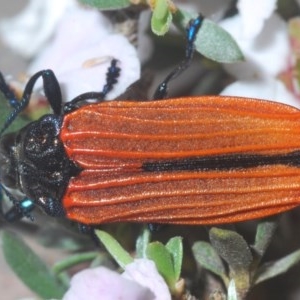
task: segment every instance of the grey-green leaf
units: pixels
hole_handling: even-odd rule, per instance
[[[284,273],[294,266],[300,262],[300,250],[298,250],[283,258],[271,263],[267,263],[261,266],[259,270],[258,269],[258,274],[255,281],[255,284],[257,284],[266,280],[267,280]]]
[[[264,254],[268,247],[278,226],[277,217],[273,218],[270,218],[260,222],[257,227],[255,239],[255,242],[253,248],[258,255],[261,256],[258,258],[261,258]]]
[[[217,275],[222,277],[226,276],[226,270],[222,260],[216,251],[211,245],[210,243],[203,241],[198,241],[192,246],[192,250],[195,258],[198,263],[206,269]]]
[[[205,18],[204,19],[196,37],[195,44],[196,50],[206,57],[212,60],[216,61],[220,63],[231,63],[238,62],[244,59],[242,52],[236,42],[230,34],[222,28],[215,23]],[[174,22],[176,26],[183,30],[187,25],[190,19],[197,17],[197,14],[191,14],[182,10],[178,10],[174,16]]]
[[[196,39],[195,44],[197,50],[206,57],[218,62],[225,63],[230,63],[237,62],[243,60],[243,55],[240,49],[235,41],[229,33],[216,24],[209,20],[205,19],[199,32]]]
[[[221,257],[227,262],[230,270],[229,275],[231,279],[234,279],[235,287],[237,293],[239,298],[244,299],[244,298],[248,292],[251,285],[250,274],[250,266],[253,262],[253,258],[250,250],[246,242],[243,237],[234,231],[227,230],[216,228],[212,228],[209,233],[210,239],[213,246]]]
[[[130,0],[79,0],[82,4],[97,8],[101,10],[111,10],[120,9],[128,7],[131,3],[130,4]]]
[[[213,246],[216,250],[219,255],[228,263],[233,272],[238,272],[241,270],[247,270],[252,262],[253,258],[250,250],[246,242],[243,237],[234,231],[227,230],[216,228],[212,228],[209,233],[210,239]]]
[[[137,238],[136,245],[136,249],[137,257],[140,258],[146,258],[146,250],[148,245],[150,241],[150,235],[151,237],[150,230],[145,226],[143,230],[141,235]]]
[[[44,299],[49,299],[53,298],[60,299],[63,295],[66,289],[65,287],[60,284],[53,274],[39,257],[20,239],[14,234],[5,230],[2,234],[2,247],[5,258],[7,262],[19,278],[34,292]]]

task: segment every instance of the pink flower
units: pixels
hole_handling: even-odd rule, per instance
[[[87,269],[78,273],[72,278],[70,287],[66,294],[64,295],[63,300],[86,300],[84,299],[94,300],[172,300],[167,286],[163,279],[159,274],[155,266],[154,262],[146,259],[137,259],[132,263],[127,265],[123,274],[112,271],[104,267],[100,267],[92,269]]]
[[[104,267],[99,267],[97,268],[84,270],[75,275],[72,279],[70,288],[64,296],[62,300],[83,300],[87,299],[92,300],[100,299],[105,300],[127,299],[138,300],[150,300],[154,299],[153,293],[148,289],[131,280],[129,280],[119,275],[119,274]]]
[[[156,297],[152,299],[161,300],[171,300],[170,292],[164,280],[157,270],[154,262],[150,260],[146,259],[135,259],[133,263],[127,265],[123,274],[121,275],[125,278],[130,279],[151,290]]]

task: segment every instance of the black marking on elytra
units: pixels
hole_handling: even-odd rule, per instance
[[[247,154],[243,153],[216,155],[193,157],[181,159],[167,160],[162,160],[151,162],[147,162],[142,165],[143,171],[150,172],[179,171],[227,171],[239,169],[245,169],[268,165],[282,165],[300,167],[300,151],[295,151],[290,153],[269,155],[257,154]]]

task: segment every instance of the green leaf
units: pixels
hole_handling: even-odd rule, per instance
[[[285,257],[274,262],[263,264],[258,271],[258,274],[255,281],[255,284],[257,284],[266,280],[267,280],[284,273],[288,271],[290,268],[294,266],[300,262],[300,250],[298,250],[290,254]]]
[[[113,10],[125,8],[131,5],[130,0],[79,0],[82,4],[97,8],[101,10]]]
[[[94,251],[92,252],[85,252],[72,255],[64,259],[59,262],[55,263],[55,264],[52,269],[55,274],[58,274],[81,263],[91,261],[95,259],[99,256],[99,252]]]
[[[151,19],[151,28],[153,32],[157,35],[163,35],[167,32],[168,32],[172,19],[172,14],[169,9],[168,4],[166,0],[156,0],[155,5]]]
[[[150,241],[150,238],[151,234],[149,228],[145,226],[143,230],[141,235],[137,238],[136,245],[136,249],[137,257],[142,258],[146,258],[146,250],[148,245]]]
[[[2,247],[5,258],[7,262],[20,279],[34,292],[44,299],[49,299],[53,298],[60,299],[63,295],[66,289],[56,279],[53,274],[39,257],[20,239],[15,234],[5,231],[2,234]]]
[[[195,258],[198,263],[206,269],[217,275],[221,277],[226,285],[230,282],[226,274],[226,270],[222,260],[216,251],[211,245],[210,243],[203,241],[198,241],[192,246],[192,250]]]
[[[13,110],[11,106],[9,104],[7,100],[3,95],[4,94],[0,93],[0,112],[1,110],[0,117],[0,129],[2,129],[2,127],[6,120]],[[28,124],[29,121],[30,120],[22,115],[21,115],[13,122],[6,132],[11,132],[15,131]]]
[[[174,269],[172,256],[170,252],[168,250],[162,243],[158,242],[154,242],[149,244],[146,251],[147,257],[148,258],[154,261],[159,272],[163,277],[167,283],[171,291],[175,289],[176,278]]]
[[[4,124],[5,121],[10,113],[11,113],[12,109],[9,104],[7,100],[1,92],[0,94],[0,106],[1,110],[0,119],[0,123],[1,125]]]
[[[170,239],[166,245],[166,247],[171,254],[172,256],[174,268],[175,276],[175,281],[178,281],[180,277],[182,265],[183,255],[183,251],[182,238],[180,237],[174,237]]]
[[[133,259],[127,251],[109,234],[104,231],[99,230],[95,230],[96,235],[107,250],[112,256],[119,265],[120,267],[124,269],[126,265],[134,261],[133,260]]]
[[[244,59],[242,52],[236,42],[230,34],[219,26],[208,19],[204,18],[196,38],[195,43],[196,50],[206,57],[212,60],[216,61],[220,63],[231,63],[240,61]],[[191,14],[182,10],[178,10],[174,16],[174,23],[178,28],[182,30],[186,28],[188,24],[191,19],[198,16],[195,14]]]

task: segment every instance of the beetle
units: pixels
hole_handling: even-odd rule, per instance
[[[300,204],[300,110],[286,105],[267,101],[238,97],[204,96],[166,99],[169,81],[181,74],[191,62],[194,51],[194,41],[202,22],[202,16],[191,21],[187,29],[187,42],[185,58],[166,78],[155,91],[154,100],[144,101],[117,100],[113,101],[102,101],[116,82],[120,71],[117,60],[113,60],[107,74],[107,81],[101,93],[91,92],[80,95],[62,107],[62,98],[59,85],[52,71],[46,70],[37,73],[27,82],[22,100],[18,103],[1,75],[0,88],[14,109],[1,131],[0,150],[0,172],[2,191],[12,200],[13,206],[4,216],[8,221],[30,216],[32,209],[37,206],[50,216],[67,218],[87,226],[119,221],[182,224],[210,224],[231,223],[264,217],[292,209]],[[53,110],[53,114],[46,115],[15,133],[2,134],[27,105],[35,82],[41,76],[44,82],[45,94]],[[85,103],[90,99],[95,99],[96,103]],[[12,192],[18,190],[21,197]]]

